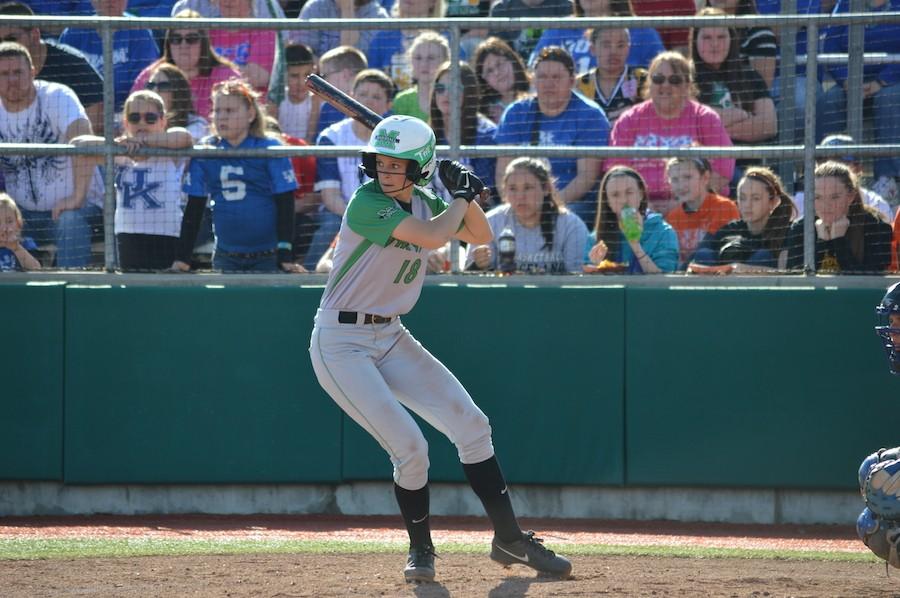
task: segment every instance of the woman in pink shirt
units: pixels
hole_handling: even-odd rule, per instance
[[[195,111],[199,116],[208,119],[211,109],[211,91],[214,84],[233,78],[241,78],[242,74],[234,63],[218,55],[211,45],[206,30],[187,28],[167,31],[161,58],[144,69],[137,78],[132,88],[132,92],[143,89],[158,65],[164,63],[174,64],[184,73],[190,84]],[[191,10],[185,10],[178,13],[175,18],[201,18],[200,14]]]
[[[245,79],[259,92],[265,94],[267,90],[274,60],[276,44],[276,32],[271,30],[240,30],[231,29],[227,30],[210,30],[210,39],[214,49],[220,55],[228,59],[237,65]],[[222,18],[229,19],[246,19],[254,17],[252,0],[219,0],[219,6]]]
[[[731,146],[732,142],[717,112],[693,99],[697,96],[693,63],[678,52],[663,52],[652,61],[641,95],[648,99],[630,108],[617,119],[610,135],[609,146],[652,147]],[[604,163],[604,170],[618,164],[629,165],[641,174],[647,183],[651,204],[667,201],[670,194],[665,176],[665,160],[658,158],[611,158]],[[712,159],[712,187],[726,191],[734,170],[735,159]]]

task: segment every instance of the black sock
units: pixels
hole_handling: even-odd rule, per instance
[[[493,525],[496,536],[503,542],[512,542],[521,538],[522,534],[512,507],[506,483],[495,456],[482,462],[473,464],[462,464],[465,474],[472,488],[483,504],[486,512]]]
[[[410,547],[433,547],[430,531],[429,498],[429,488],[427,484],[419,490],[407,490],[394,483],[395,495],[406,527],[410,538]]]

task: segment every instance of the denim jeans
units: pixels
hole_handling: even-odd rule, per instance
[[[900,143],[900,83],[880,89],[871,99],[872,112],[874,119],[874,131],[876,144],[893,144]],[[834,85],[824,95],[822,99],[817,105],[817,143],[827,135],[847,132],[846,92],[841,85]],[[895,177],[900,175],[900,157],[889,157],[877,157],[874,163],[874,175],[876,179],[882,176]]]
[[[38,245],[42,245],[51,243],[56,245],[56,266],[60,268],[76,268],[88,266],[91,258],[91,237],[92,227],[99,226],[103,220],[103,213],[100,207],[93,205],[86,205],[80,209],[63,211],[57,221],[52,220],[51,211],[39,211],[21,210],[25,222],[22,234],[33,238]]]
[[[247,273],[256,272],[262,273],[279,271],[276,255],[274,251],[268,254],[251,257],[246,257],[239,254],[230,254],[217,249],[213,256],[212,269],[227,273],[230,272]]]
[[[322,207],[320,211],[313,215],[314,222],[317,222],[318,226],[310,242],[309,248],[304,259],[303,266],[310,271],[314,271],[319,260],[328,249],[340,229],[342,217]]]
[[[803,76],[797,76],[795,79],[794,100],[795,112],[795,123],[793,129],[794,133],[793,140],[796,143],[802,143],[804,139],[806,106],[806,84],[807,78]],[[771,92],[774,102],[778,105],[781,100],[781,78],[780,75],[774,79]],[[823,95],[823,89],[820,83],[816,82],[817,96],[817,122],[821,122],[820,101]],[[786,126],[779,122],[779,127]]]

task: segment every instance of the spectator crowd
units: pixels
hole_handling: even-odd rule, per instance
[[[304,79],[314,72],[377,113],[415,116],[429,123],[441,145],[458,129],[462,145],[662,148],[760,146],[786,138],[802,142],[802,125],[785,132],[776,107],[790,101],[803,123],[807,71],[781,72],[777,37],[770,27],[584,28],[584,17],[782,14],[780,0],[321,0],[24,0],[0,2],[0,143],[102,146],[110,136],[124,151],[115,157],[115,262],[123,271],[327,272],[343,214],[355,190],[368,179],[358,157],[233,158],[148,156],[141,148],[255,149],[282,146],[366,146],[370,131],[307,91]],[[842,273],[875,273],[898,270],[900,156],[882,156],[868,163],[849,155],[821,162],[815,167],[813,213],[805,213],[802,193],[791,195],[801,179],[781,181],[773,165],[756,158],[527,158],[512,156],[462,159],[493,191],[481,199],[495,238],[489,245],[437,248],[428,259],[429,271],[561,273],[740,273],[800,270],[804,265],[804,220],[814,218],[816,271]],[[4,155],[0,158],[0,271],[95,267],[104,224],[103,158],[96,155]],[[848,89],[846,64],[830,64],[812,72],[816,78],[816,142],[828,146],[856,145],[847,134],[847,98],[862,96],[867,142],[900,144],[900,63],[865,64],[861,89]],[[210,29],[191,26],[197,18],[307,20],[321,18],[409,19],[497,17],[557,17],[557,28],[541,30],[462,29],[458,70],[452,69],[449,32],[444,29]],[[114,31],[111,74],[114,131],[104,130],[104,48],[97,28],[38,29],[2,18],[28,15],[176,17],[179,27],[164,30],[122,29]],[[817,41],[798,30],[795,49],[802,55],[810,41],[829,54],[848,51],[848,26],[823,26]],[[865,51],[900,55],[900,24],[865,26]],[[799,14],[848,13],[849,0],[799,0]],[[870,12],[900,10],[900,0],[869,0]],[[514,268],[501,253],[500,237],[514,239]],[[795,97],[783,98],[783,76],[794,78]],[[437,176],[429,183],[437,195],[450,199]]]

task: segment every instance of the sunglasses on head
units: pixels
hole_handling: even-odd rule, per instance
[[[686,80],[686,78],[679,74],[672,74],[667,77],[661,74],[655,74],[650,77],[653,84],[661,85],[667,81],[670,85],[677,86],[683,84]]]
[[[183,36],[179,34],[174,34],[170,35],[169,40],[169,45],[180,45],[183,43],[190,45],[194,45],[198,44],[201,40],[201,36],[195,33],[191,33]]]
[[[149,125],[154,125],[160,118],[160,114],[153,112],[140,113],[138,112],[134,112],[127,115],[127,121],[132,124],[137,124],[141,122],[142,116],[145,123]]]
[[[173,90],[173,84],[169,81],[154,82],[150,81],[145,84],[145,89],[152,91],[163,92],[168,92]]]
[[[446,83],[436,83],[433,88],[435,94],[441,94],[441,95],[448,92],[449,88]]]

